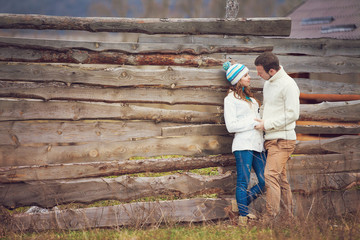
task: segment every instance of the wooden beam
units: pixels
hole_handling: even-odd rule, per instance
[[[16,101],[0,100],[0,108],[2,112],[0,116],[0,121],[23,120],[42,120],[46,119],[71,120],[107,119],[128,120],[151,120],[158,123],[161,122],[199,123],[220,123],[224,117],[222,113],[205,112],[188,110],[177,110],[138,106],[129,104],[88,103],[80,102],[61,102],[53,101],[49,102],[33,101]]]
[[[346,123],[341,123],[321,122],[318,124],[314,121],[309,122],[307,121],[299,121],[295,129],[296,133],[303,134],[339,134],[343,135],[352,134],[360,134],[360,128],[359,124],[353,123],[352,124]],[[226,128],[225,124],[200,124],[196,125],[189,125],[171,126],[163,127],[161,130],[161,135],[165,137],[172,136],[177,136],[200,135],[204,136],[211,135],[224,135],[229,134]]]
[[[52,207],[61,204],[65,204],[75,202],[87,204],[104,199],[109,199],[127,202],[147,197],[151,197],[168,196],[186,198],[201,194],[218,193],[231,193],[235,187],[235,176],[229,172],[225,174],[216,176],[204,176],[188,173],[175,174],[158,177],[139,177],[123,176],[115,178],[100,178],[72,180],[39,181],[31,182],[0,185],[1,205],[10,208],[21,206],[28,206],[32,204],[43,207]]]
[[[0,167],[13,166],[41,165],[66,163],[95,162],[123,160],[133,157],[148,157],[168,155],[201,156],[214,155],[231,152],[231,147],[232,137],[228,136],[190,136],[186,137],[172,137],[166,138],[158,137],[128,141],[102,142],[84,142],[66,143],[50,144],[46,143],[38,144],[16,145],[0,145],[0,151],[2,154],[2,160],[0,163]]]
[[[360,51],[359,53],[360,44],[358,40],[353,40],[347,39],[348,40],[324,38],[308,39],[273,38],[254,36],[227,36],[226,38],[222,36],[184,36],[178,37],[142,35],[143,36],[139,36],[138,43],[165,44],[163,45],[172,44],[193,44],[216,45],[232,45],[253,48],[267,46],[272,46],[274,54],[285,55],[299,55],[322,56],[326,56],[330,57],[337,56],[349,56],[360,57]]]
[[[139,228],[149,225],[154,225],[158,226],[164,223],[177,223],[181,222],[188,223],[217,220],[228,218],[224,208],[231,203],[222,199],[214,199],[198,198],[198,199],[152,202],[143,202],[131,203],[114,206],[78,209],[58,210],[40,214],[20,214],[15,216],[11,225],[6,228],[12,231],[27,231],[31,230],[40,231],[55,229],[77,230],[91,228],[126,226],[131,226]]]
[[[46,29],[57,30],[77,30],[93,32],[128,32],[152,34],[209,34],[232,35],[252,35],[275,36],[289,36],[291,27],[291,18],[237,18],[231,19],[209,18],[163,18],[159,19],[153,18],[116,18],[94,17],[71,17],[22,14],[0,14],[0,28],[7,29],[33,29],[42,30]]]
[[[353,114],[360,112],[360,100],[355,101],[341,102],[325,102],[318,104],[302,104],[300,108],[300,120],[322,121],[353,122],[360,122],[360,114]]]
[[[8,167],[4,167],[0,168],[0,183],[10,183],[28,181],[42,181],[58,179],[71,179],[95,177],[114,176],[128,174],[132,174],[148,172],[167,172],[179,170],[188,170],[211,167],[226,166],[235,166],[235,161],[232,154],[225,154],[227,155],[222,155],[199,157],[179,157],[157,158],[150,159],[128,160],[111,161],[87,163],[76,163],[54,164],[45,165],[41,166],[37,165],[30,166]],[[60,172],[63,174],[58,174]]]
[[[17,167],[3,166],[0,170],[0,183],[5,183],[40,180],[67,179],[107,176],[129,174],[148,172],[165,172],[179,170],[187,170],[220,166],[234,166],[235,162],[232,153],[222,155],[201,157],[177,157],[154,159],[126,160],[95,162],[88,163],[84,162],[80,163],[62,163],[56,164],[21,166]],[[359,152],[358,147],[360,139],[358,136],[344,136],[325,140],[298,142],[296,146],[294,154],[311,154],[327,158],[324,154],[337,153],[345,154],[349,152]],[[304,156],[305,159],[312,157],[310,156]],[[296,156],[294,161],[299,160]],[[31,163],[31,158],[27,163]],[[57,174],[62,171],[61,175]]]
[[[112,88],[78,87],[68,86],[58,87],[51,87],[45,86],[37,88],[29,88],[20,84],[15,84],[19,87],[13,86],[8,88],[4,87],[0,88],[0,97],[5,98],[14,98],[37,99],[46,101],[57,100],[97,102],[116,103],[157,103],[173,105],[176,104],[213,105],[222,105],[226,94],[226,90],[198,89],[174,89],[152,88]]]
[[[117,43],[115,42],[98,42],[76,41],[62,40],[40,39],[9,38],[4,37],[0,37],[0,46],[6,48],[38,49],[49,50],[54,50],[62,52],[68,51],[69,49],[86,51],[87,52],[101,52],[114,53],[118,52],[130,54],[149,54],[153,53],[166,54],[186,54],[195,55],[221,53],[259,53],[273,50],[272,46],[263,46],[265,45],[250,47],[252,46],[244,46],[232,44],[223,44],[219,43],[215,45],[207,45],[203,43],[172,44],[152,43],[122,42]]]

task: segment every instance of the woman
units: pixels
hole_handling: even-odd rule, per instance
[[[236,199],[239,212],[239,224],[246,224],[249,219],[254,219],[257,217],[250,213],[248,205],[262,193],[265,187],[264,172],[266,158],[266,154],[264,150],[264,145],[263,132],[254,128],[258,123],[255,119],[260,119],[259,108],[259,102],[254,97],[250,89],[250,82],[249,69],[245,66],[241,64],[235,64],[233,65],[229,62],[224,62],[223,67],[226,71],[226,78],[232,85],[229,90],[227,95],[224,100],[224,115],[226,127],[230,133],[235,133],[232,145],[232,151],[236,160],[237,177],[236,186]],[[250,178],[251,167],[253,168],[258,178],[258,184],[252,187],[249,191],[247,190]]]

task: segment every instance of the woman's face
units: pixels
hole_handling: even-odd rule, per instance
[[[249,73],[247,73],[240,79],[239,83],[242,85],[240,86],[247,87],[250,85],[250,78],[251,80]]]

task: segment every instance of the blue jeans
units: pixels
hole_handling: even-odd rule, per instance
[[[248,205],[261,194],[262,194],[265,188],[265,183],[264,172],[266,161],[266,153],[264,152],[259,153],[259,152],[248,150],[244,150],[242,151],[236,151],[233,153],[235,157],[236,161],[237,176],[236,187],[236,198],[240,216],[246,216],[249,212]],[[251,166],[258,177],[258,184],[254,185],[248,192],[248,186],[250,179]]]

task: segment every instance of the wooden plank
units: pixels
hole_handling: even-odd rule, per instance
[[[360,185],[360,172],[352,172],[330,173],[323,174],[317,173],[312,174],[294,173],[289,168],[288,178],[289,176],[289,182],[291,186],[292,191],[295,192],[304,194],[309,195],[316,194],[316,192],[334,190],[344,190],[353,188],[355,186]]]
[[[360,100],[355,101],[341,102],[325,102],[318,104],[302,104],[300,108],[300,120],[324,121],[324,120],[328,121],[347,122],[360,122],[360,115],[355,113],[360,113]]]
[[[188,173],[176,174],[158,177],[139,177],[123,176],[115,178],[96,178],[90,179],[68,180],[40,181],[0,185],[1,205],[10,208],[21,206],[37,205],[43,207],[52,207],[61,204],[65,204],[74,202],[85,203],[90,203],[105,199],[118,200],[122,202],[128,202],[142,198],[149,197],[165,196],[190,197],[200,194],[219,193],[231,193],[235,186],[235,176],[229,172],[225,174],[216,176],[204,176]]]
[[[308,174],[324,174],[346,172],[360,172],[360,152],[355,152],[355,153],[337,154],[309,155],[295,156],[290,159],[288,163],[288,168],[291,174],[299,174],[305,176]]]
[[[311,79],[298,78],[294,78],[300,90],[303,95],[306,94],[337,94],[338,96],[349,95],[356,95],[358,98],[360,95],[360,80],[356,83],[352,84],[341,82],[336,82],[326,81]],[[301,96],[302,99],[305,96]]]
[[[39,39],[10,38],[0,37],[0,46],[10,48],[37,49],[43,49],[56,50],[61,52],[66,51],[69,49],[80,49],[83,51],[94,51],[98,52],[103,51],[110,53],[120,52],[130,54],[140,54],[138,53],[147,54],[151,53],[174,54],[187,54],[196,55],[218,53],[259,53],[273,50],[272,46],[267,46],[245,47],[233,44],[229,45],[220,43],[216,45],[207,45],[203,43],[177,44],[148,43],[126,42],[115,43],[109,42],[98,42],[76,41],[61,40]]]
[[[289,36],[291,27],[291,18],[236,18],[232,19],[210,18],[139,18],[118,18],[96,17],[71,17],[24,14],[0,14],[0,28],[25,29],[33,29],[42,30],[46,29],[57,30],[78,30],[94,32],[130,32],[152,34],[198,34],[243,35],[283,36]]]
[[[67,163],[43,165],[13,167],[3,166],[0,170],[0,182],[5,183],[37,180],[68,179],[129,174],[148,172],[165,172],[179,170],[186,170],[219,166],[235,166],[234,156],[231,153],[223,155],[200,157],[176,157],[155,159],[126,160],[83,163]],[[326,140],[314,141],[298,142],[294,154],[313,154],[317,157],[308,156],[300,157],[294,156],[292,161],[313,161],[318,161],[318,158],[327,158],[326,153],[339,153],[346,154],[350,152],[359,152],[359,136],[343,136],[341,137]],[[335,162],[341,162],[340,160],[345,158],[341,155],[335,155],[331,159],[338,158]],[[61,171],[61,175],[57,174]]]
[[[166,137],[171,136],[176,136],[199,135],[205,136],[210,135],[224,135],[229,134],[226,128],[225,124],[200,124],[196,125],[189,125],[171,126],[163,127],[161,130],[161,135]],[[340,134],[344,135],[349,134],[360,134],[360,128],[359,124],[343,124],[339,123],[331,124],[333,123],[316,124],[316,122],[312,122],[307,125],[306,122],[301,125],[297,125],[295,129],[296,133],[307,134]]]
[[[52,87],[46,86],[35,88],[28,88],[20,83],[10,88],[4,87],[0,88],[0,97],[7,98],[11,98],[40,99],[46,101],[56,100],[97,102],[116,103],[158,103],[174,105],[175,104],[188,104],[211,105],[215,105],[219,106],[223,104],[224,98],[226,95],[226,90],[198,89],[174,89],[152,88],[103,88],[81,87]]]
[[[129,141],[135,139],[161,136],[161,127],[176,126],[177,124],[164,122],[160,123],[155,123],[152,121],[131,121],[109,120],[96,120],[74,121],[43,121],[18,121],[0,122],[0,145],[22,145],[41,143],[53,144],[62,143],[87,142],[94,142]]]
[[[89,162],[115,161],[128,159],[132,157],[148,157],[168,155],[200,156],[213,155],[231,152],[231,147],[232,137],[228,136],[189,136],[187,137],[161,138],[153,138],[130,141],[104,142],[78,142],[74,143],[42,144],[12,145],[0,145],[0,152],[2,155],[2,160],[0,163],[0,167],[13,166],[39,165]]]
[[[311,154],[336,153],[340,153],[344,154],[348,153],[359,152],[360,140],[360,136],[342,136],[338,137],[316,141],[301,141],[297,142],[294,152],[294,154]]]
[[[123,226],[132,226],[139,228],[152,224],[158,226],[163,223],[175,223],[184,222],[191,223],[196,222],[217,220],[227,218],[224,208],[230,203],[223,199],[214,199],[198,198],[196,199],[171,201],[149,202],[141,202],[125,204],[114,206],[92,208],[59,210],[41,214],[22,214],[16,215],[13,219],[13,224],[6,227],[12,231],[27,231],[31,230],[40,231],[55,229],[80,230],[80,229]]]
[[[23,120],[57,119],[66,120],[106,119],[129,120],[151,120],[158,123],[163,122],[198,123],[220,123],[223,117],[223,113],[206,112],[187,110],[177,110],[138,106],[126,104],[95,103],[73,102],[61,102],[53,101],[49,102],[35,101],[22,101],[0,100],[0,106],[1,112],[0,117],[0,121]]]
[[[19,62],[35,62],[58,63],[105,64],[128,65],[149,65],[182,66],[205,67],[217,67],[221,68],[223,62],[230,58],[237,62],[244,64],[249,67],[251,71],[255,71],[254,61],[257,55],[251,54],[220,53],[201,55],[194,55],[186,53],[180,54],[168,53],[160,54],[160,52],[144,54],[129,54],[118,52],[98,52],[74,49],[70,49],[60,52],[49,49],[28,49],[0,47],[0,61]],[[292,73],[304,72],[317,73],[334,73],[338,74],[355,73],[360,73],[360,58],[343,56],[333,56],[332,61],[328,62],[328,57],[316,56],[300,56],[278,55],[280,62],[284,67],[287,72]]]
[[[263,46],[272,46],[274,54],[286,55],[290,54],[297,55],[326,56],[349,56],[360,57],[360,44],[358,40],[343,40],[326,38],[314,39],[304,39],[276,38],[272,38],[256,36],[227,36],[226,38],[222,36],[201,36],[191,35],[178,37],[172,36],[161,36],[141,35],[138,40],[139,43],[149,43],[153,44],[157,43],[161,43],[165,45],[170,44],[193,44],[216,45],[234,45],[244,47],[256,48]]]
[[[32,63],[10,62],[0,62],[0,79],[9,80],[0,82],[2,85],[9,84],[16,81],[28,81],[40,83],[47,82],[59,82],[63,83],[67,86],[74,84],[82,84],[111,87],[119,87],[154,86],[172,89],[194,87],[201,87],[222,88],[227,89],[230,85],[225,78],[225,71],[221,68],[216,69],[202,68],[188,68],[172,66],[145,66],[139,67],[90,64],[52,64]],[[252,89],[262,89],[264,81],[254,74],[252,76]]]
[[[286,72],[291,73],[297,73],[301,72],[312,73],[334,73],[339,74],[356,73],[360,73],[360,58],[356,57],[334,56],[330,57],[332,61],[327,61],[330,59],[327,57],[311,56],[300,56],[278,55],[280,63],[284,68]],[[253,67],[254,61],[257,56],[252,55],[247,55],[227,54],[225,58],[230,58],[247,66]]]
[[[228,88],[229,85],[225,78],[225,71],[221,69],[189,68],[180,67],[150,66],[143,67],[88,64],[52,64],[9,62],[0,62],[0,79],[7,80],[11,80],[7,83],[4,81],[0,82],[1,85],[5,86],[16,81],[29,81],[41,83],[46,82],[60,82],[68,86],[72,84],[83,84],[109,87],[110,86],[122,87],[137,86],[159,86],[166,88],[211,87]],[[338,94],[339,96],[350,95],[359,95],[360,82],[352,84],[311,79],[294,78],[303,94]],[[261,90],[264,83],[255,73],[251,72],[251,85],[253,89]]]
[[[0,168],[0,183],[9,183],[29,181],[63,179],[71,179],[93,177],[98,177],[119,175],[140,173],[147,172],[166,172],[178,170],[188,170],[211,167],[226,166],[235,166],[235,161],[232,154],[228,154],[226,155],[222,155],[199,157],[180,157],[158,158],[150,159],[128,160],[123,160],[107,162],[79,163],[53,164],[41,166],[35,165],[31,166],[9,167],[4,167]],[[60,172],[63,174],[58,174]]]

